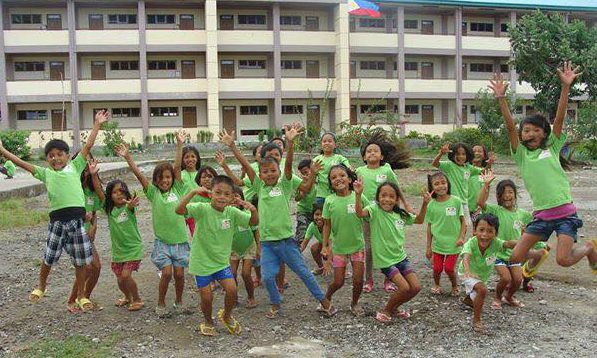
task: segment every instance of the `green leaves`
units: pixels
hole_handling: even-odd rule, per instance
[[[31,149],[28,144],[28,140],[30,135],[30,131],[20,130],[9,130],[0,132],[0,138],[3,144],[6,149],[20,158],[26,160],[30,158],[31,153]]]

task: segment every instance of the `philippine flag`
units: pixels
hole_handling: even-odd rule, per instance
[[[381,17],[381,13],[379,11],[379,6],[369,1],[363,0],[349,0],[348,2],[349,10],[349,14],[355,15],[368,16],[372,17],[377,18]]]

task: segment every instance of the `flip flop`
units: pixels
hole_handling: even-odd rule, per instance
[[[526,306],[520,301],[513,297],[509,300],[505,299],[507,298],[502,298],[502,303],[506,304],[513,307],[522,308]]]
[[[409,319],[411,316],[411,315],[408,311],[404,310],[398,310],[395,315],[395,317],[397,317],[405,319]]]
[[[458,297],[460,294],[460,290],[457,286],[456,288],[452,288],[451,292],[450,293],[451,296],[454,297]]]
[[[87,298],[84,297],[75,301],[79,306],[82,312],[86,313],[93,309],[93,303]]]
[[[366,293],[371,293],[373,290],[374,283],[370,281],[363,286],[363,292]]]
[[[248,301],[247,300],[246,307],[248,309],[252,309],[256,307],[258,306],[256,305],[258,305],[256,301],[254,301],[251,303]]]
[[[529,261],[527,261],[523,264],[522,269],[523,276],[526,278],[531,278],[535,276],[538,272],[538,271],[541,266],[549,256],[549,250],[545,249],[543,249],[543,253],[540,259],[534,267],[530,268],[529,267],[528,265]]]
[[[39,289],[40,288],[36,288],[30,293],[29,300],[30,302],[34,303],[38,303],[44,296],[46,292]]]
[[[489,332],[482,323],[478,322],[480,323],[473,323],[473,331],[480,334],[485,335],[489,335]]]
[[[531,279],[527,278],[524,278],[523,283],[523,290],[524,290],[528,293],[533,293],[534,291],[535,290],[533,285],[532,284]]]
[[[79,303],[74,302],[72,303],[67,304],[67,308],[68,312],[74,314],[81,313],[81,310],[78,304]]]
[[[351,306],[350,310],[352,314],[356,317],[363,317],[365,314],[365,310],[359,304],[355,304],[357,305]]]
[[[281,314],[281,309],[279,308],[271,308],[269,312],[265,314],[268,319],[274,319],[280,316]]]
[[[231,315],[230,317],[231,323],[225,321],[224,316],[224,309],[220,309],[218,312],[218,317],[221,322],[226,328],[230,334],[239,335],[242,331],[242,327],[238,321]]]
[[[502,305],[501,302],[497,301],[494,299],[490,305],[491,309],[496,310],[500,310],[502,309]]]
[[[431,293],[435,295],[439,295],[442,294],[442,290],[441,287],[439,287],[433,286],[435,287],[432,287],[430,291],[431,291]]]
[[[339,310],[330,304],[330,306],[328,309],[324,309],[324,312],[327,318],[331,318],[335,316],[339,311]]]
[[[129,311],[137,311],[141,310],[144,306],[144,302],[140,301],[141,302],[134,302],[129,305],[128,310]]]
[[[391,293],[396,291],[397,289],[397,288],[394,283],[390,281],[386,281],[385,283],[384,281],[384,291],[387,293]]]
[[[115,306],[118,307],[122,307],[127,305],[131,302],[128,299],[124,298],[120,298],[115,301]]]
[[[375,318],[378,322],[386,324],[388,324],[392,322],[392,317],[387,314],[383,312],[379,311],[378,311]]]
[[[199,330],[202,336],[215,336],[217,332],[214,326],[208,325],[204,323],[201,323],[199,326]]]

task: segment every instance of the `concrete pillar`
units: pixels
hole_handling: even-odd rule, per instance
[[[447,99],[442,99],[441,102],[441,123],[444,124],[448,124],[449,122],[449,103]]]
[[[207,90],[207,122],[209,130],[216,134],[220,132],[221,126],[220,119],[219,96],[219,74],[218,51],[218,44],[217,33],[218,29],[217,8],[216,0],[205,0],[205,7],[206,49],[206,68]]]
[[[281,51],[280,28],[280,3],[274,3],[272,8],[273,36],[274,43],[273,46],[274,51],[273,54],[273,64],[274,86],[274,90],[273,123],[269,124],[276,128],[282,128],[282,118],[281,114],[282,102],[281,75]]]
[[[148,73],[147,64],[147,54],[146,31],[145,0],[140,0],[138,3],[138,13],[139,39],[139,67],[141,87],[141,107],[142,129],[142,134],[143,138],[141,140],[147,144],[146,140],[149,136],[149,107],[148,98],[147,71]]]
[[[6,75],[6,60],[4,46],[4,38],[3,34],[4,26],[4,12],[3,1],[0,0],[0,129],[5,130],[10,128],[10,116],[7,98]]]
[[[496,15],[494,18],[494,37],[500,37],[501,27],[501,25],[500,16]]]
[[[405,113],[406,98],[405,89],[405,48],[404,41],[405,37],[404,20],[404,7],[400,6],[397,10],[397,21],[398,43],[397,68],[398,74],[399,88],[398,109],[398,113],[400,117],[400,121],[404,119]],[[406,126],[403,122],[400,126],[400,136],[403,137],[406,135]]]
[[[510,81],[510,89],[514,92],[516,92],[516,88],[517,82],[518,77],[515,69],[513,65],[509,67]],[[510,14],[510,28],[514,28],[516,25],[517,19],[517,15],[515,11],[511,11]],[[510,57],[511,61],[514,57],[514,54],[511,49]]]
[[[70,98],[71,108],[71,117],[73,141],[73,153],[79,150],[81,146],[80,129],[81,119],[80,107],[78,97],[78,55],[76,49],[76,5],[74,0],[67,0],[67,17],[69,37],[69,71],[71,90]]]
[[[335,122],[336,125],[343,121],[348,121],[350,117],[350,79],[349,72],[350,64],[349,33],[349,22],[348,7],[347,3],[340,3],[334,7],[334,24],[336,41],[335,62],[336,89]],[[334,131],[337,128],[329,128]]]
[[[394,56],[386,56],[385,60],[386,78],[386,79],[390,79],[394,78],[393,71],[394,73],[394,62],[396,59],[396,57]]]
[[[456,92],[455,119],[455,124],[457,128],[462,128],[462,8],[458,7],[455,11],[455,28],[456,48],[455,63],[456,85]]]

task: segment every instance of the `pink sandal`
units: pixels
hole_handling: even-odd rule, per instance
[[[366,293],[371,293],[373,291],[373,287],[374,285],[373,281],[368,281],[363,287],[363,292]]]
[[[394,283],[388,280],[384,282],[384,291],[387,293],[391,293],[397,291],[397,288]]]
[[[378,322],[382,323],[387,324],[392,322],[392,318],[390,316],[383,312],[380,311],[376,313],[376,317],[375,318]]]
[[[395,317],[398,317],[404,319],[408,319],[412,316],[411,315],[408,311],[404,310],[398,310],[396,314],[395,313]]]

